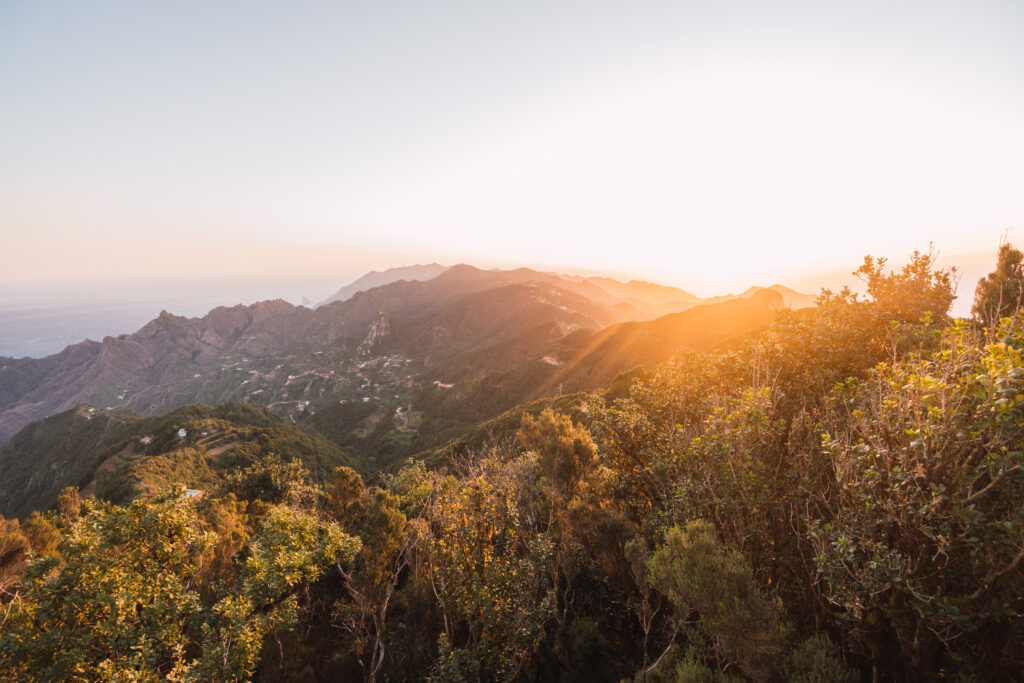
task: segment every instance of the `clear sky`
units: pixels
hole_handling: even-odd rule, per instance
[[[848,272],[868,253],[899,258],[934,241],[947,257],[994,252],[1002,234],[1024,241],[1024,1],[749,2],[323,2],[65,2],[0,0],[0,282],[338,273],[339,283],[366,269],[432,261],[616,272],[676,284],[703,295],[777,281],[811,290],[825,272]]]

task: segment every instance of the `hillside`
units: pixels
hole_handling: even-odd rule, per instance
[[[775,284],[767,287],[752,286],[738,295],[731,294],[703,299],[704,303],[718,303],[735,299],[750,298],[759,292],[767,290],[775,292],[782,296],[782,301],[786,307],[796,310],[815,306],[817,301],[817,295],[804,294],[793,289],[779,284]]]
[[[744,338],[766,328],[781,305],[780,294],[768,292],[756,296],[698,307],[651,321],[614,324],[603,329],[581,328],[567,334],[554,322],[532,326],[509,326],[500,340],[481,344],[428,366],[397,395],[387,395],[382,388],[376,400],[325,404],[315,411],[307,411],[301,419],[335,442],[361,454],[372,467],[387,468],[413,454],[437,448],[452,440],[454,444],[466,443],[468,431],[480,432],[481,424],[523,404],[575,392],[588,392],[607,388],[618,374],[639,366],[651,369],[685,349],[704,351]],[[415,339],[429,339],[427,320]]]
[[[784,307],[783,296],[771,290],[763,290],[750,297],[703,305],[646,322],[627,322],[607,327],[589,340],[583,348],[559,360],[558,370],[546,384],[538,390],[538,397],[559,386],[565,392],[590,390],[606,386],[617,373],[635,366],[642,366],[649,369],[672,358],[681,349],[686,348],[698,351],[710,350],[728,340],[750,334],[767,326],[777,310]]]
[[[538,340],[533,348],[535,354],[516,364],[512,350],[498,346],[482,348],[455,357],[448,362],[431,369],[434,376],[455,381],[451,391],[425,386],[415,398],[424,409],[424,431],[435,435],[437,439],[457,438],[467,427],[528,401],[577,392],[589,392],[607,387],[618,374],[638,366],[651,369],[685,349],[703,351],[758,332],[770,323],[781,304],[781,297],[774,292],[753,297],[700,306],[650,321],[619,323],[598,331],[580,330],[549,343]],[[422,447],[435,446],[437,442],[425,438],[418,443]]]
[[[380,465],[417,450],[433,446],[522,402],[573,391],[588,391],[604,387],[619,372],[637,365],[652,367],[682,348],[707,348],[765,325],[773,307],[755,303],[755,291],[709,305],[681,290],[645,282],[567,276],[528,269],[484,270],[460,263],[427,280],[399,280],[365,290],[313,310],[278,300],[243,306],[215,308],[202,318],[186,318],[165,312],[133,334],[82,342],[43,359],[0,359],[0,444],[31,422],[86,404],[107,410],[125,409],[149,416],[190,404],[241,401],[267,406],[291,421],[309,424]],[[658,311],[680,309],[681,313],[655,315]]]
[[[768,287],[751,287],[740,295],[743,298],[749,298],[761,291],[767,290],[776,292],[781,295],[784,305],[789,308],[795,310],[816,306],[817,296],[805,294],[779,284],[775,284]]]
[[[279,301],[215,309],[202,318],[185,318],[165,312],[133,334],[82,342],[44,359],[0,359],[0,443],[34,420],[86,403],[103,407],[123,407],[144,413],[162,412],[184,404],[247,400],[294,411],[307,407],[305,401],[359,394],[351,390],[363,381],[357,377],[358,348],[382,313],[392,317],[398,326],[410,324],[470,295],[509,284],[510,277],[461,265],[427,282],[400,281],[357,294],[350,299],[311,310]],[[599,327],[622,317],[617,310],[579,302],[577,306],[589,310],[589,321],[550,302],[545,307],[567,326],[583,324]],[[324,379],[311,389],[305,385],[300,398],[288,386],[299,377]],[[517,291],[522,299],[536,302],[534,295],[526,289]],[[457,330],[457,314],[450,315],[445,325]],[[528,281],[527,274],[518,274],[511,279]],[[479,340],[488,333],[486,328],[473,338]],[[433,326],[432,334],[446,326]]]
[[[668,304],[676,302],[693,305],[701,302],[701,298],[678,288],[645,281],[634,280],[624,283],[609,277],[589,277],[586,281],[602,288],[612,294],[627,300],[632,299],[646,302],[652,304]]]
[[[0,449],[0,516],[23,516],[34,509],[48,509],[65,486],[74,486],[86,494],[93,493],[118,503],[178,483],[198,490],[217,486],[225,472],[275,453],[286,459],[298,458],[309,469],[314,481],[324,482],[336,466],[358,464],[354,458],[310,430],[294,425],[264,408],[239,402],[214,406],[190,405],[162,415],[145,417],[126,411],[110,411],[84,405],[28,425]]]

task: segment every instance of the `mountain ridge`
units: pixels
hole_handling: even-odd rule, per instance
[[[522,383],[549,374],[543,367],[525,372],[519,367],[533,358],[565,355],[576,337],[587,338],[614,324],[652,320],[711,303],[675,288],[635,280],[627,283],[598,278],[571,277],[529,269],[485,270],[459,263],[426,280],[400,280],[354,293],[350,298],[311,309],[278,299],[243,305],[215,307],[201,317],[189,318],[164,311],[133,333],[80,342],[42,359],[0,359],[0,444],[29,423],[83,403],[155,414],[186,404],[244,400],[269,405],[298,421],[330,398],[379,401],[384,394],[397,397],[417,395],[419,386],[478,378],[490,371],[512,372]],[[398,352],[383,379],[359,363]],[[740,296],[723,297],[724,301],[754,297],[756,287]],[[647,300],[619,298],[624,294],[644,294]],[[441,374],[427,376],[430,367]]]
[[[372,270],[347,285],[342,287],[333,294],[314,306],[316,308],[338,301],[344,301],[349,299],[358,292],[392,283],[400,280],[419,281],[431,279],[444,272],[449,267],[436,263],[407,266],[388,269],[381,271]]]

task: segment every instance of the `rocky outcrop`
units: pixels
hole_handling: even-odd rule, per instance
[[[358,355],[363,357],[380,355],[390,350],[393,342],[393,335],[391,317],[382,311],[372,322],[366,336],[357,348]]]

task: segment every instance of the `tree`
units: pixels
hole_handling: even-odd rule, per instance
[[[722,668],[730,664],[736,666],[748,679],[766,682],[771,676],[775,660],[785,652],[788,633],[781,604],[759,589],[749,565],[741,553],[721,547],[710,524],[696,520],[684,528],[674,527],[667,532],[664,544],[649,559],[651,584],[666,595],[675,607],[680,621],[684,625],[691,645]]]
[[[987,324],[993,324],[1002,318],[1016,313],[1024,303],[1024,254],[1007,242],[1000,245],[996,270],[990,273],[978,282],[972,312],[975,319]]]
[[[60,517],[66,523],[70,523],[81,514],[82,506],[82,501],[78,489],[72,486],[68,486],[63,489],[59,495],[57,500],[56,507]]]
[[[281,456],[275,453],[271,453],[247,467],[230,473],[226,476],[222,489],[224,493],[234,493],[240,500],[274,503],[286,503],[290,505],[309,508],[315,505],[320,495],[320,490],[310,485],[310,473],[299,459],[284,460]]]
[[[955,296],[954,287],[955,269],[939,270],[934,267],[937,257],[934,251],[923,253],[916,251],[911,255],[911,260],[898,272],[885,273],[886,258],[867,257],[855,273],[867,286],[873,305],[885,313],[887,319],[913,323],[930,314],[936,321],[945,318]]]
[[[26,573],[22,604],[0,635],[0,678],[15,680],[244,680],[254,676],[264,636],[293,622],[296,594],[337,562],[350,562],[360,543],[333,525],[287,508],[269,507],[259,533],[251,539],[244,565],[239,566],[238,590],[205,598],[197,585],[207,551],[218,542],[217,534],[206,529],[194,503],[179,489],[150,501],[136,501],[125,507],[98,504],[71,524],[60,542],[58,555],[32,561]]]
[[[444,627],[439,643],[440,655],[432,678],[436,680],[515,680],[521,676],[544,636],[543,626],[555,609],[556,597],[549,567],[555,555],[551,538],[537,527],[538,521],[528,507],[529,479],[536,477],[536,457],[506,462],[486,458],[461,480],[450,477],[439,483],[428,513],[432,533],[427,545],[429,580],[441,608]]]
[[[196,591],[183,590],[197,570],[197,560],[212,539],[199,530],[193,507],[180,495],[148,503],[137,502],[126,508],[103,506],[73,524],[60,544],[61,558],[49,557],[32,563],[26,575],[25,605],[14,621],[14,627],[0,637],[0,663],[11,676],[52,680],[116,679],[135,675],[144,680],[185,675],[194,663],[188,655],[190,620],[203,611]]]
[[[0,605],[6,605],[18,595],[18,588],[24,572],[30,552],[30,545],[28,540],[22,532],[17,519],[8,520],[0,515]]]
[[[400,508],[402,500],[389,491],[376,487],[366,488],[358,474],[350,468],[342,467],[335,470],[335,478],[327,493],[328,505],[335,511],[344,527],[365,540],[351,570],[339,567],[349,599],[336,606],[335,619],[353,638],[353,649],[367,682],[376,681],[384,663],[386,651],[386,625],[390,603],[401,575],[408,565],[419,538],[424,532],[421,519],[408,520]]]
[[[537,419],[527,413],[523,414],[520,428],[517,433],[517,439],[525,448],[538,452],[540,468],[563,495],[570,495],[585,474],[596,463],[597,449],[586,427],[573,424],[568,416],[556,413],[550,408],[545,408]]]
[[[1005,320],[995,334],[1002,342],[979,346],[973,330],[963,323],[946,333],[945,347],[928,358],[910,359],[879,368],[871,377],[839,387],[822,422],[822,442],[809,457],[830,461],[835,487],[815,489],[820,516],[811,532],[820,579],[815,585],[875,661],[905,680],[926,678],[942,666],[957,665],[965,676],[986,679],[1024,666],[1024,650],[1020,647],[1024,606],[1024,453],[1024,317]]]

